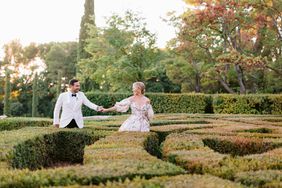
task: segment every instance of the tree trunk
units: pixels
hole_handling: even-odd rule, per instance
[[[246,90],[245,85],[243,79],[243,71],[240,66],[241,65],[236,64],[235,66],[236,74],[237,72],[237,77],[240,88],[240,94],[246,94]]]
[[[4,104],[4,115],[9,116],[11,115],[10,106],[10,96],[11,90],[10,77],[10,73],[8,69],[6,67],[5,85],[5,89]]]
[[[195,78],[195,92],[197,93],[201,92],[201,83],[200,82],[201,78],[199,73],[197,71]]]
[[[217,79],[220,83],[226,90],[227,91],[232,94],[236,93],[234,91],[234,90],[231,89],[228,85],[222,78],[219,74],[217,78]]]
[[[35,77],[33,81],[33,85],[32,90],[33,88],[32,104],[32,117],[36,117],[38,114],[38,76],[36,72]]]

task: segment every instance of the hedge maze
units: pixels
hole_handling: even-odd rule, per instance
[[[8,119],[0,121],[0,187],[145,187],[282,187],[282,117],[278,115],[240,115],[178,114],[158,114],[152,123],[150,133],[126,132],[120,133],[116,131],[128,115],[116,116],[102,120],[86,120],[84,129],[57,129],[51,126],[49,119],[36,119],[32,121],[28,119]]]

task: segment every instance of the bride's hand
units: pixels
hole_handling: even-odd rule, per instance
[[[107,113],[107,109],[103,108],[102,107],[101,112],[105,113],[106,111]]]

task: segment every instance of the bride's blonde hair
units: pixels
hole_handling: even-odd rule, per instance
[[[142,94],[146,93],[145,92],[145,84],[142,82],[134,82],[133,85],[133,87],[138,87],[140,89]]]

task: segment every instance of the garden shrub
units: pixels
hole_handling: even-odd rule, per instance
[[[269,142],[264,142],[263,140],[259,139],[254,139],[239,137],[233,137],[219,138],[213,137],[215,138],[204,138],[203,141],[204,144],[214,150],[220,153],[226,154],[230,154],[234,156],[237,155],[241,156],[246,155],[258,153],[262,153],[275,148],[276,144]]]
[[[181,94],[159,93],[146,93],[146,95],[151,101],[155,113],[209,113],[222,114],[220,113],[229,114],[282,114],[282,94],[250,94],[246,95],[226,94],[216,94],[212,95],[204,94],[187,94],[183,93]],[[105,107],[109,107],[113,105],[117,102],[132,95],[131,93],[94,93],[90,92],[85,94],[88,98],[88,99],[97,104]],[[83,107],[83,111],[85,116],[89,116],[97,114],[101,114],[85,107]],[[120,114],[115,112],[110,113],[111,114]]]
[[[46,127],[52,125],[52,121],[51,119],[43,118],[27,118],[19,117],[17,118],[8,118],[0,120],[0,131],[7,130],[19,129],[25,127]]]
[[[17,168],[28,168],[32,170],[44,167],[49,167],[58,163],[66,162],[71,163],[78,163],[82,164],[83,160],[84,148],[85,145],[89,145],[93,143],[98,140],[99,136],[90,134],[86,132],[78,132],[62,131],[56,133],[48,134],[31,139],[25,141],[15,146],[13,152],[11,156],[11,163],[12,167]]]
[[[278,100],[282,99],[281,95],[273,95],[269,94],[263,95],[258,94],[244,95],[219,94],[221,95],[213,95],[213,109],[214,113],[233,114],[281,114],[282,112],[278,107],[282,108],[282,102]]]
[[[282,183],[282,171],[280,170],[261,170],[257,171],[241,172],[235,175],[235,181],[238,182],[239,182],[247,186],[260,187],[281,187]]]

